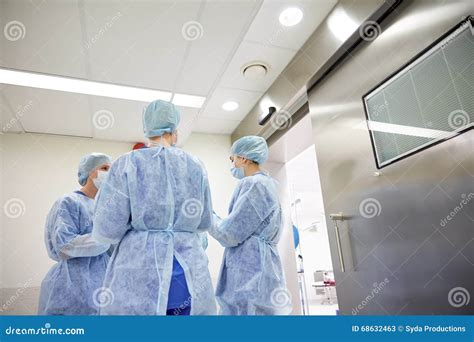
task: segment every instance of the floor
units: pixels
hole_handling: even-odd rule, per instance
[[[336,315],[336,313],[338,309],[338,305],[336,304],[325,305],[317,304],[311,304],[310,303],[309,308],[310,315],[325,315],[329,316],[332,315]]]
[[[322,304],[324,297],[322,297],[317,299],[309,300],[309,315],[335,315],[337,314],[338,306],[337,302],[333,304]]]

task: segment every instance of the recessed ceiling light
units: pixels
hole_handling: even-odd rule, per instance
[[[303,11],[300,9],[296,7],[291,7],[282,11],[279,17],[279,20],[282,25],[287,27],[296,25],[297,24],[302,20],[303,16]]]
[[[223,109],[227,111],[232,111],[236,110],[239,106],[239,104],[237,102],[233,101],[227,101],[229,102],[225,102],[222,106]]]
[[[113,84],[109,83],[97,82],[80,79],[37,73],[20,71],[0,68],[0,84],[6,84],[66,92],[131,100],[145,102],[150,102],[159,99],[159,100],[170,101],[172,96],[171,92]],[[173,103],[180,106],[188,107],[201,108],[206,98],[198,96],[181,94],[175,94],[173,98]]]

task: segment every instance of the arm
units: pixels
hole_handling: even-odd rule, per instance
[[[210,235],[220,242],[225,247],[234,247],[240,244],[249,238],[259,227],[265,216],[264,210],[265,203],[257,184],[245,181],[240,183],[241,188],[240,191],[236,192],[238,197],[235,202],[230,215],[225,219],[221,219],[214,213],[213,223],[209,231]]]
[[[73,239],[61,250],[61,254],[64,254],[70,257],[74,257],[95,256],[105,253],[110,248],[109,244],[100,243],[92,238],[92,234],[88,233],[90,234],[78,235]]]
[[[207,231],[210,227],[212,223],[212,201],[211,197],[209,184],[206,170],[203,165],[202,167],[203,172],[201,178],[201,192],[202,206],[201,221],[197,229],[199,234],[200,233]],[[207,240],[207,234],[205,239]],[[206,248],[207,246],[207,241],[206,242]]]
[[[127,160],[125,156],[116,161],[112,166],[106,179],[102,185],[98,195],[95,207],[94,223],[92,235],[97,241],[112,244],[117,244],[125,234],[129,228],[129,223],[131,212],[127,178],[124,166]]]
[[[64,199],[59,205],[59,212],[54,224],[54,231],[52,240],[55,248],[58,252],[59,256],[63,259],[78,257],[87,257],[100,255],[107,251],[110,246],[107,244],[100,243],[92,239],[91,234],[80,234],[81,229],[79,219],[79,211],[77,203],[69,199]]]

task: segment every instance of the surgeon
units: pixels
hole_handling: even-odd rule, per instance
[[[230,203],[228,218],[222,219],[214,214],[214,223],[209,233],[225,247],[224,257],[216,291],[216,295],[220,308],[220,315],[267,315],[288,314],[291,310],[290,296],[285,287],[285,280],[279,255],[276,248],[282,228],[282,215],[275,182],[266,172],[262,171],[261,166],[268,158],[268,148],[265,140],[257,136],[246,136],[236,141],[232,146],[230,159],[233,164],[231,171],[232,175],[239,180]]]
[[[83,157],[80,162],[78,170],[78,181],[82,188],[77,191],[63,196],[55,202],[46,219],[45,232],[45,243],[50,258],[58,262],[50,270],[43,281],[41,287],[39,305],[39,315],[98,315],[98,306],[95,298],[102,285],[109,257],[107,252],[111,246],[107,243],[99,243],[91,237],[93,219],[94,199],[106,175],[111,163],[110,157],[101,153],[93,153]]]
[[[136,150],[120,157],[112,166],[97,200],[93,236],[102,243],[118,244],[109,264],[103,285],[111,299],[101,307],[100,315],[211,315],[216,313],[215,300],[208,267],[208,262],[203,245],[203,233],[208,230],[212,222],[212,208],[208,181],[205,169],[197,159],[175,146],[177,129],[180,118],[179,112],[172,103],[158,100],[149,104],[143,114],[144,136],[149,139],[148,148]]]

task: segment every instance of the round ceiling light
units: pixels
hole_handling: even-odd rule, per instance
[[[261,79],[266,76],[266,75],[268,71],[268,66],[263,63],[259,62],[253,62],[248,64],[247,64],[242,68],[242,72],[245,78],[249,79],[250,80],[256,80]]]
[[[296,25],[302,20],[303,16],[303,11],[300,9],[296,7],[291,7],[282,11],[279,17],[279,20],[282,25],[288,27]]]
[[[237,102],[233,101],[226,101],[222,106],[223,109],[227,111],[232,111],[236,110],[239,106],[239,104]]]

